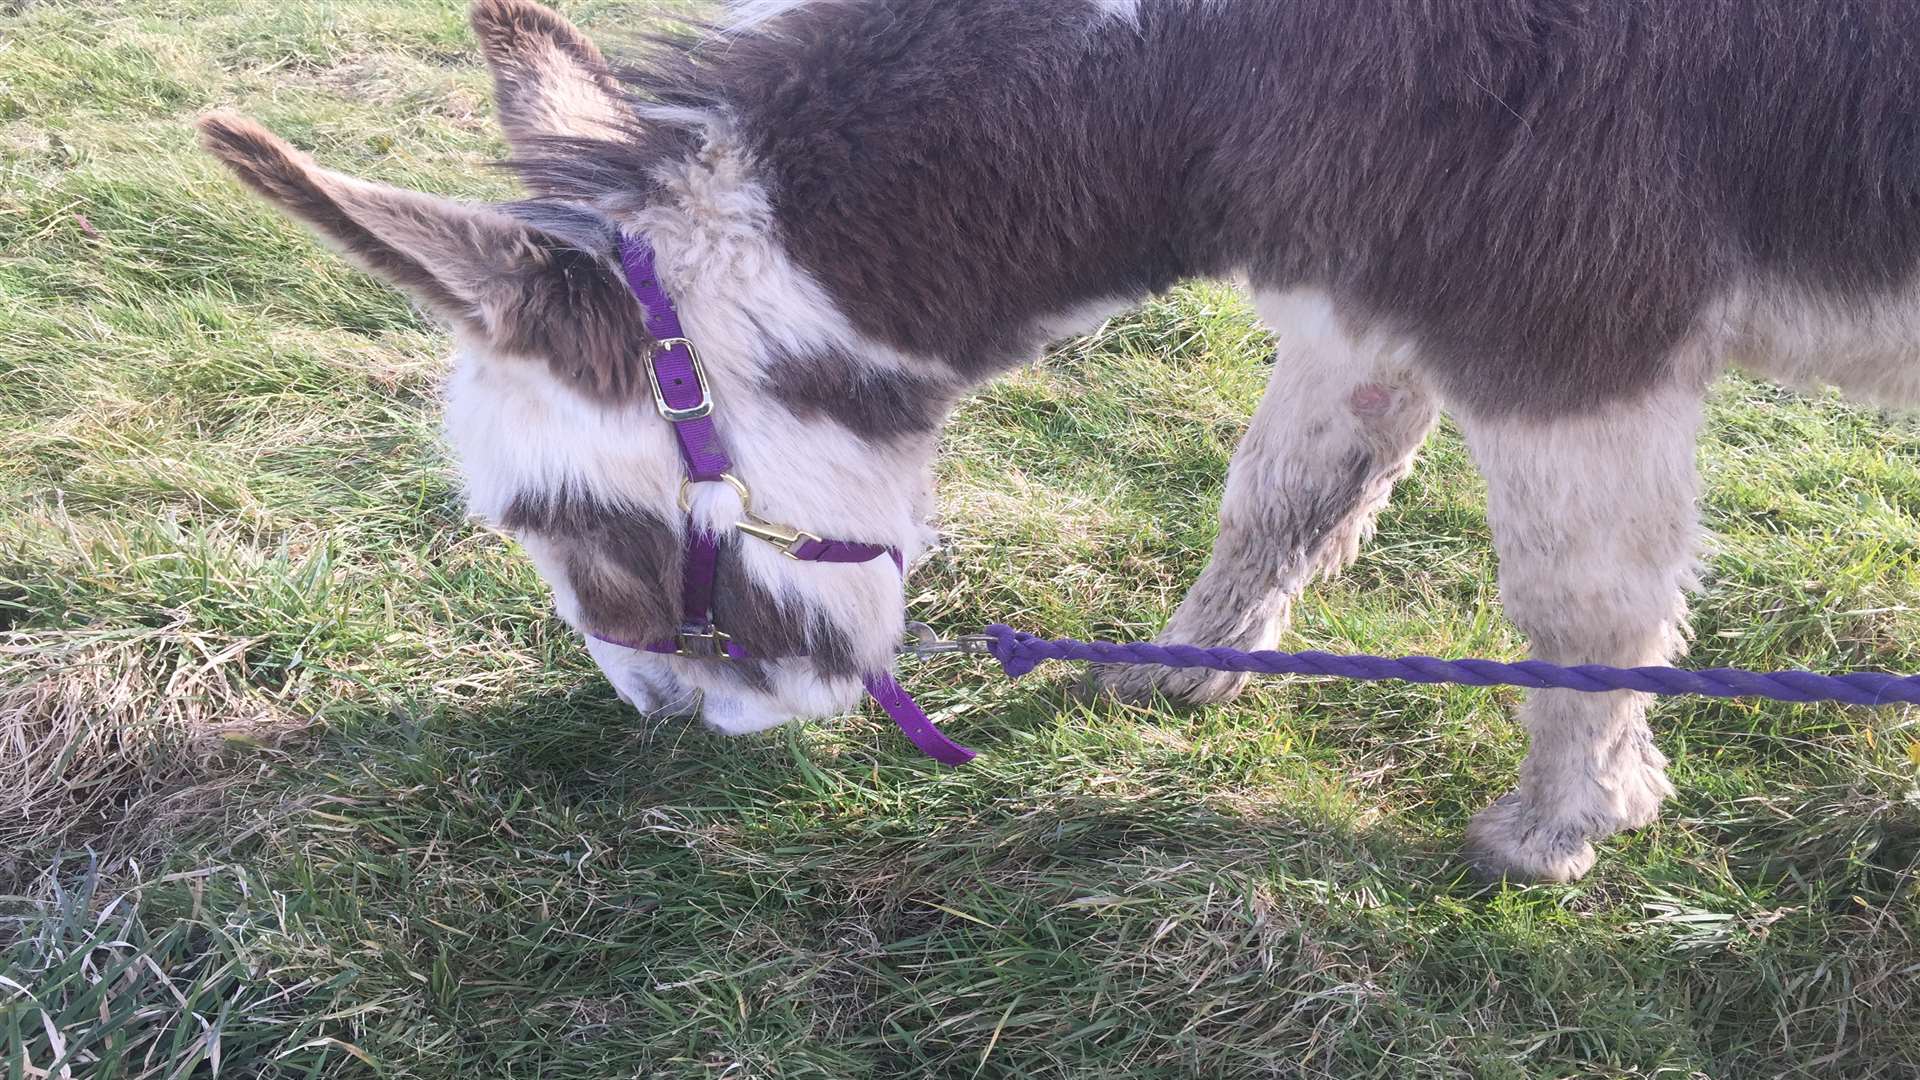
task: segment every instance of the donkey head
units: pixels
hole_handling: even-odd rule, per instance
[[[618,260],[621,235],[644,236],[659,254],[658,271],[703,359],[718,431],[760,515],[821,535],[893,547],[912,559],[925,545],[924,509],[933,436],[874,446],[804,405],[821,387],[783,395],[780,383],[816,371],[794,358],[841,357],[861,347],[829,301],[780,251],[766,196],[718,124],[699,139],[654,140],[597,49],[561,17],[525,0],[479,0],[472,19],[494,78],[500,120],[535,199],[509,204],[471,204],[370,183],[324,169],[252,121],[220,113],[201,120],[203,142],[244,184],[362,267],[408,293],[451,328],[457,345],[445,423],[476,514],[516,534],[622,696],[644,710],[699,708],[710,726],[737,733],[846,709],[858,699],[861,675],[886,670],[903,626],[901,578],[891,560],[839,565],[794,562],[774,546],[734,530],[745,516],[741,490],[729,484],[687,485],[670,424],[657,413],[646,366],[655,346]],[[673,638],[682,623],[683,550],[689,527],[723,536],[712,614],[748,658],[731,660],[658,655],[634,647]]]

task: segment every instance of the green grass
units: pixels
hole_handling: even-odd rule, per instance
[[[484,78],[453,2],[0,2],[0,1077],[404,1077],[1383,1076],[1897,1077],[1920,1073],[1920,734],[1914,712],[1669,699],[1656,718],[1681,793],[1659,825],[1606,843],[1596,873],[1575,887],[1477,890],[1449,855],[1469,814],[1507,787],[1523,748],[1505,691],[1271,680],[1230,706],[1189,713],[1070,705],[1061,668],[1010,684],[978,662],[950,659],[910,668],[906,681],[958,736],[990,753],[962,772],[932,767],[873,714],[733,740],[628,714],[553,616],[539,579],[507,542],[466,522],[434,427],[445,340],[396,298],[245,196],[192,147],[189,118],[215,105],[252,112],[338,168],[476,197],[505,193]],[[1267,343],[1235,293],[1192,286],[980,394],[963,407],[942,466],[945,551],[913,581],[913,616],[956,630],[996,620],[1074,636],[1148,636],[1204,562],[1226,461],[1262,386]],[[1694,619],[1696,664],[1920,670],[1920,425],[1740,381],[1718,392],[1703,456],[1715,546]],[[1340,650],[1519,657],[1524,645],[1498,613],[1481,486],[1447,431],[1398,495],[1361,562],[1302,602],[1290,642]],[[591,28],[637,27],[653,4],[581,1],[568,8]]]

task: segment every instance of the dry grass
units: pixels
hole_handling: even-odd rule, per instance
[[[218,797],[214,778],[224,757],[247,756],[301,729],[302,719],[250,680],[246,655],[259,639],[230,639],[179,627],[0,635],[0,795],[0,893],[18,893],[46,868],[35,859],[51,851],[91,849],[115,864],[150,853],[160,842],[157,825],[178,820]]]

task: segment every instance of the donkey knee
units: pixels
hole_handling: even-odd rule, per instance
[[[1438,403],[1421,377],[1407,367],[1400,343],[1352,333],[1323,293],[1300,292],[1257,296],[1260,313],[1282,340],[1268,387],[1230,466],[1211,560],[1156,640],[1163,642],[1254,649],[1272,648],[1284,628],[1292,601],[1314,577],[1334,573],[1353,558],[1395,483],[1410,470],[1414,454],[1437,417]],[[1095,669],[1088,684],[1097,693],[1136,702],[1162,696],[1193,704],[1220,702],[1234,697],[1247,681],[1242,674],[1108,667]]]

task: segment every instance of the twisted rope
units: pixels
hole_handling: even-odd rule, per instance
[[[1481,659],[1446,660],[1424,656],[1393,658],[1368,655],[1338,655],[1318,651],[1282,652],[1143,643],[1123,644],[1042,638],[995,623],[984,631],[989,650],[1010,677],[1019,678],[1047,659],[1260,673],[1328,676],[1367,681],[1393,680],[1478,686],[1509,685],[1535,689],[1556,688],[1593,693],[1627,689],[1657,694],[1688,694],[1727,698],[1754,696],[1789,702],[1836,701],[1867,706],[1920,702],[1920,677],[1864,671],[1830,676],[1800,669],[1765,673],[1732,668],[1689,670],[1655,666],[1620,668],[1601,665],[1563,666],[1536,660],[1507,663]]]

